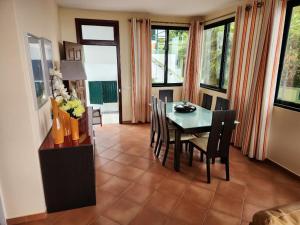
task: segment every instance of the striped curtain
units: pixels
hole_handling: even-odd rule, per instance
[[[193,103],[198,104],[199,100],[199,88],[200,78],[199,76],[200,72],[201,50],[201,46],[203,35],[203,26],[200,22],[196,20],[191,23],[189,31],[189,41],[187,54],[186,63],[184,74],[184,78],[182,95],[182,99]]]
[[[259,160],[265,159],[270,126],[271,117],[275,91],[281,46],[286,8],[286,0],[264,0],[262,1],[250,1],[245,5],[238,7],[236,18],[236,26],[232,56],[230,76],[231,81],[228,88],[228,95],[231,107],[237,111],[237,120],[241,122],[237,127],[233,136],[233,142],[235,146],[242,148],[242,152],[251,158],[255,158]]]
[[[150,121],[150,109],[149,105],[151,98],[151,39],[151,23],[149,19],[138,20],[134,18],[131,21],[131,60],[132,82],[132,122],[135,123],[141,122],[144,123]]]

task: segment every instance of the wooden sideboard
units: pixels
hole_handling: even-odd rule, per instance
[[[80,139],[77,141],[72,141],[70,136],[65,138],[64,143],[59,145],[54,144],[50,131],[39,149],[39,154],[41,169],[47,212],[54,212],[64,210],[77,208],[96,204],[95,179],[94,158],[93,135],[92,125],[91,121],[92,117],[92,108],[87,108],[86,112],[80,120]]]

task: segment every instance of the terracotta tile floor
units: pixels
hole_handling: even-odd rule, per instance
[[[300,181],[284,171],[272,165],[266,163],[253,161],[242,155],[239,150],[231,148],[230,157],[230,168],[231,178],[229,182],[224,181],[225,174],[224,165],[217,162],[212,167],[212,184],[206,184],[206,172],[205,165],[199,161],[199,156],[196,150],[192,167],[187,166],[187,157],[184,151],[181,157],[181,172],[177,173],[173,171],[172,149],[166,167],[161,167],[161,158],[157,159],[153,156],[153,149],[149,147],[149,125],[106,125],[96,127],[96,148],[97,152],[96,163],[96,176],[97,206],[90,207],[49,214],[47,219],[26,224],[35,225],[174,225],[240,225],[248,224],[255,212],[267,208],[300,200]]]

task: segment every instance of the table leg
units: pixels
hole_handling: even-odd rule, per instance
[[[178,129],[176,129],[175,132],[175,140],[174,157],[174,167],[175,171],[179,172],[180,170],[180,154],[182,145],[181,144],[181,131]]]

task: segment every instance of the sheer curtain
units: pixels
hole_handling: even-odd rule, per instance
[[[182,99],[193,103],[198,104],[199,100],[200,73],[199,75],[200,70],[201,52],[201,48],[203,36],[203,26],[200,21],[196,20],[191,23],[189,31],[189,41],[188,48],[184,78],[182,94]]]
[[[269,133],[271,117],[275,91],[283,31],[286,7],[286,0],[264,0],[262,1],[250,1],[245,5],[238,7],[236,19],[236,28],[232,56],[230,78],[230,83],[228,89],[228,95],[231,107],[237,111],[237,120],[241,122],[237,127],[233,136],[233,142],[235,146],[242,148],[242,152],[252,158],[263,160],[266,156],[267,145]]]
[[[144,123],[150,121],[150,109],[149,105],[151,98],[151,86],[152,88],[151,79],[151,21],[148,19],[138,19],[133,18],[131,21],[131,60],[132,82],[132,122],[135,123],[141,122]]]

